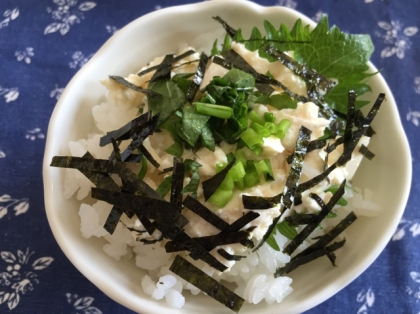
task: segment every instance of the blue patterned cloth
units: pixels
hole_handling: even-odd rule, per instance
[[[45,215],[41,169],[47,128],[52,111],[63,89],[72,77],[113,33],[131,21],[149,12],[173,5],[197,2],[184,0],[139,1],[133,0],[40,0],[36,1],[2,0],[0,4],[0,105],[2,112],[0,119],[0,313],[133,313],[107,297],[77,271],[63,254],[53,237]],[[401,1],[387,0],[318,1],[314,0],[258,0],[261,5],[281,5],[293,8],[317,21],[324,13],[329,15],[330,22],[351,33],[370,33],[376,48],[371,61],[379,68],[393,91],[411,147],[413,159],[413,180],[411,194],[406,211],[391,241],[373,265],[349,286],[327,301],[306,313],[420,313],[420,271],[418,239],[420,232],[420,183],[419,179],[420,171],[420,32],[420,0]]]

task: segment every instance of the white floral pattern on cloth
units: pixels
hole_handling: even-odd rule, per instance
[[[415,36],[419,29],[415,26],[411,26],[403,28],[403,24],[398,20],[394,20],[390,22],[379,21],[377,25],[385,31],[385,35],[380,32],[375,33],[378,37],[382,38],[387,46],[381,52],[381,58],[386,58],[395,55],[400,59],[404,58],[406,50],[411,49],[412,43],[410,37]]]
[[[155,5],[154,10],[158,10],[162,9],[162,6],[160,5]]]
[[[420,222],[418,219],[414,220],[408,220],[402,219],[399,224],[399,225],[392,238],[393,241],[397,241],[402,239],[406,234],[407,230],[412,233],[412,237],[417,237],[420,233]]]
[[[23,214],[27,212],[29,208],[29,202],[28,198],[16,199],[12,198],[9,194],[5,194],[1,196],[0,197],[0,219],[4,217],[9,213],[9,209],[13,207],[14,215],[17,216]],[[3,159],[6,156],[4,155]]]
[[[312,20],[318,23],[321,19],[323,15],[326,15],[326,13],[320,10],[319,11],[318,10],[312,18]]]
[[[57,100],[59,99],[61,95],[64,90],[64,88],[59,88],[56,84],[54,89],[50,92],[50,98],[55,98]]]
[[[66,295],[67,301],[70,305],[72,305],[75,314],[102,314],[102,311],[97,308],[98,307],[92,306],[92,304],[94,302],[94,298],[90,297],[80,297],[76,294],[67,293]]]
[[[108,33],[113,34],[117,32],[118,30],[116,26],[106,25],[105,27]]]
[[[4,251],[0,252],[1,259],[7,264],[5,271],[0,272],[0,305],[7,303],[8,308],[11,310],[15,308],[19,304],[20,298],[28,292],[34,290],[34,284],[39,284],[38,276],[37,272],[46,268],[55,260],[51,257],[43,257],[36,259],[33,263],[29,263],[30,259],[35,252],[30,252],[28,247],[25,252],[18,250],[16,256],[12,252]]]
[[[6,156],[5,152],[0,149],[0,160],[2,158],[6,158]]]
[[[65,35],[70,29],[70,27],[76,23],[80,23],[85,17],[83,12],[93,9],[97,3],[88,1],[87,2],[83,2],[78,5],[77,6],[78,0],[53,0],[57,7],[54,9],[50,7],[47,7],[47,12],[51,14],[52,18],[56,21],[50,24],[45,28],[44,33],[45,35],[59,31],[61,35]]]
[[[375,295],[372,289],[370,288],[366,291],[364,289],[357,295],[357,299],[356,299],[358,303],[362,303],[362,305],[357,312],[357,314],[368,314],[368,312],[369,308],[373,307],[373,305],[375,301]]]
[[[278,0],[277,3],[277,5],[282,6],[288,7],[294,9],[297,7],[298,3],[296,1],[290,0]]]
[[[409,109],[409,111],[406,116],[407,121],[411,121],[415,126],[419,126],[420,124],[420,111],[411,111],[411,109]]]
[[[86,56],[80,51],[77,51],[72,54],[72,60],[69,64],[69,67],[73,69],[77,68],[78,67],[80,68],[84,66],[89,60],[93,55],[93,54]]]
[[[20,51],[16,51],[15,54],[16,58],[17,56],[17,61],[22,61],[23,59],[25,63],[30,64],[31,62],[31,57],[35,56],[34,55],[34,50],[32,47],[28,47],[24,49],[26,50]]]
[[[37,128],[31,130],[27,130],[27,135],[26,133],[25,138],[30,140],[33,141],[36,139],[44,139],[45,137],[45,136],[41,131],[41,129],[37,127]]]
[[[413,296],[417,299],[416,302],[419,302],[420,300],[420,285],[416,288],[418,289],[414,289],[409,286],[406,287],[406,291],[408,295]],[[420,274],[419,272],[412,271],[410,274],[411,279],[416,283],[420,284]]]
[[[10,21],[15,20],[19,15],[19,9],[17,8],[15,8],[11,10],[6,10],[3,15],[3,20],[0,21],[0,29],[1,29],[8,26]]]
[[[420,76],[416,76],[418,77],[415,77],[414,82],[414,90],[416,94],[420,94]]]
[[[2,95],[7,103],[14,101],[18,98],[19,94],[18,88],[17,87],[9,88],[5,88],[0,86],[0,96]]]

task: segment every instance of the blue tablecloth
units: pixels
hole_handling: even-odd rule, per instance
[[[107,297],[77,271],[62,253],[51,233],[45,214],[41,168],[48,122],[57,100],[66,85],[72,77],[113,33],[131,21],[145,14],[165,7],[198,1],[178,0],[142,1],[130,0],[39,0],[35,1],[15,0],[1,0],[0,6],[0,145],[0,313],[133,313]],[[420,32],[420,1],[371,0],[335,1],[297,0],[258,0],[261,5],[279,5],[292,7],[317,21],[324,13],[329,15],[330,22],[351,33],[369,33],[376,47],[372,60],[390,85],[398,104],[402,121],[410,142],[413,160],[413,180],[410,198],[403,219],[386,249],[367,271],[346,288],[330,299],[306,313],[420,313],[420,269],[418,243],[420,231],[420,182],[419,178],[420,170]],[[19,280],[10,280],[10,274],[15,279],[19,274],[26,274]]]

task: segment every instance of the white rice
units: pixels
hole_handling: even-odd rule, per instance
[[[131,220],[124,214],[113,235],[108,234],[103,227],[112,206],[102,201],[97,201],[93,205],[81,204],[79,213],[81,220],[81,232],[85,238],[102,237],[108,242],[103,248],[107,255],[117,260],[133,258],[138,267],[148,271],[149,275],[143,277],[141,284],[145,294],[156,300],[165,300],[168,305],[180,309],[185,303],[185,292],[195,295],[202,293],[199,289],[170,272],[169,268],[175,255],[166,253],[163,241],[148,246],[137,240],[150,236],[146,233],[139,234],[128,230],[126,226],[138,229],[142,228],[141,224],[134,216]],[[286,276],[274,278],[273,274],[277,268],[283,266],[290,261],[290,257],[273,249],[265,243],[255,254],[250,254],[238,245],[222,246],[228,253],[235,254],[239,252],[247,257],[235,263],[217,257],[229,267],[229,271],[220,273],[201,261],[194,261],[183,253],[186,258],[218,281],[222,280],[236,284],[235,292],[241,296],[248,302],[254,304],[264,301],[270,304],[281,301],[292,292],[292,279]],[[106,101],[93,108],[92,113],[98,130],[98,134],[90,134],[84,139],[68,143],[71,156],[82,156],[87,150],[96,158],[107,159],[112,151],[111,146],[99,147],[99,138],[108,132],[117,129],[137,116],[139,110],[135,104],[141,103],[147,111],[147,100],[144,95],[127,89],[112,81],[107,80],[102,82],[109,90]],[[372,191],[346,188],[345,198],[349,201],[348,207],[338,211],[338,217],[322,222],[323,230],[317,228],[308,239],[321,235],[353,209],[358,215],[374,216],[378,214],[379,208],[373,201]],[[252,195],[274,195],[282,192],[288,169],[283,156],[278,155],[272,161],[276,180],[243,192]],[[289,154],[296,143],[296,132],[304,122],[314,130],[313,138],[321,136],[324,127],[321,120],[311,123],[305,122],[298,116],[286,111],[274,112],[277,121],[283,118],[288,118],[295,122],[282,144]],[[69,198],[75,195],[79,201],[88,195],[93,184],[78,171],[69,169],[66,173],[64,191],[64,197]],[[144,144],[163,168],[171,167],[173,158],[162,151],[173,143],[169,136],[163,132],[154,134],[151,138],[146,140]],[[234,149],[230,145],[222,144],[214,154],[208,151],[197,153],[203,166],[199,169],[202,177],[214,175],[216,162],[226,161],[226,154]],[[184,214],[190,222],[185,231],[192,237],[215,234],[219,231],[200,218],[189,212]],[[256,243],[261,239],[266,229],[278,212],[278,207],[267,211],[253,223],[258,226],[253,235]],[[229,214],[207,203],[205,204],[230,224],[244,213],[240,203],[232,205]],[[302,93],[298,86],[300,81],[283,69],[281,65],[277,65],[275,70],[270,69],[270,73],[280,76],[283,82],[289,82],[295,91]],[[318,204],[310,198],[303,197],[303,204],[294,208],[298,212],[315,212],[320,210]],[[149,172],[145,182],[155,189],[164,176],[157,177],[155,168],[149,164]],[[303,177],[310,178],[320,173],[319,166],[305,160]],[[316,192],[326,203],[332,194],[324,191],[326,186],[314,188],[304,193]],[[135,84],[143,86],[153,73],[140,78],[136,75],[130,75],[127,79]],[[284,248],[289,241],[277,232],[274,236],[280,248]],[[301,105],[296,111],[300,110],[307,116],[314,107]],[[300,252],[311,244],[311,240],[307,240],[299,247],[296,253]],[[255,53],[247,52],[242,55],[251,63]],[[189,69],[182,67],[177,71],[193,72],[196,65],[192,64]],[[265,106],[259,106],[255,110],[261,114],[268,110]],[[266,64],[260,64],[260,72],[265,73]],[[156,58],[150,65],[158,64],[163,58]],[[151,237],[157,239],[160,235],[157,230]],[[339,173],[331,180],[337,179],[344,174]],[[187,153],[187,158],[193,158],[192,153]],[[134,171],[138,171],[139,166],[132,166]],[[190,57],[191,60],[198,58],[197,54]],[[235,196],[240,200],[240,192]],[[197,194],[202,195],[201,187]],[[122,149],[128,144],[123,142]]]

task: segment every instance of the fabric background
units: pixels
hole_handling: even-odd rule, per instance
[[[52,235],[45,215],[41,167],[48,124],[52,111],[66,84],[112,34],[131,21],[149,12],[170,6],[199,1],[175,0],[142,1],[130,0],[39,0],[35,1],[15,0],[0,0],[0,213],[0,313],[132,313],[106,296],[79,273],[65,257]],[[349,286],[327,301],[307,312],[311,314],[326,313],[420,313],[420,252],[419,248],[420,220],[420,168],[420,33],[420,0],[401,1],[387,0],[318,1],[314,0],[257,0],[259,4],[270,6],[281,5],[293,8],[318,21],[323,13],[328,14],[331,25],[335,24],[345,31],[352,33],[370,33],[375,46],[372,62],[378,67],[393,91],[412,151],[413,175],[411,194],[405,213],[391,241],[373,265]],[[17,274],[30,272],[25,281],[9,282],[6,274]]]

